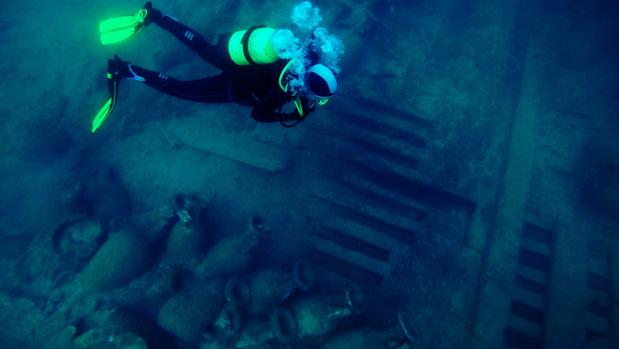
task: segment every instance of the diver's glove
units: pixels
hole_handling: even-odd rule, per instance
[[[295,102],[295,106],[297,109],[298,114],[302,117],[302,118],[306,116],[310,113],[315,111],[316,109],[316,102],[312,99],[309,98],[305,96],[300,96]]]
[[[312,100],[308,99],[305,101],[301,101],[304,102],[305,108],[306,108],[308,112],[314,112],[316,109],[317,104],[315,100]]]

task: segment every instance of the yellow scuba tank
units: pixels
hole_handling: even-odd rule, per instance
[[[262,64],[268,64],[276,62],[279,58],[272,44],[271,39],[276,30],[262,25],[252,27],[247,30],[238,31],[232,34],[228,43],[228,49],[230,57],[235,64],[243,66]]]

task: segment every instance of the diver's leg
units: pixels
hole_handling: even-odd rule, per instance
[[[164,93],[180,98],[199,102],[218,103],[230,102],[228,94],[228,84],[229,80],[224,74],[197,80],[183,81],[172,78],[165,74],[134,66],[132,66],[134,72],[144,79],[141,82]]]
[[[199,34],[196,31],[175,19],[164,14],[158,10],[151,7],[148,10],[147,22],[154,23],[172,34],[206,61],[218,68],[223,70],[231,66],[232,62],[228,55],[227,46],[227,40],[225,40],[225,35],[220,37],[217,44],[213,45],[208,42]]]
[[[108,71],[114,79],[129,79],[141,82],[166,94],[174,96],[183,99],[200,102],[215,103],[222,103],[231,101],[229,90],[229,78],[224,74],[197,80],[183,81],[172,78],[165,74],[138,67],[117,58],[108,61]]]

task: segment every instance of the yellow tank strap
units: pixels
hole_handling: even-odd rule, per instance
[[[290,60],[285,66],[282,70],[279,77],[278,81],[280,89],[284,92],[287,93],[288,91],[288,86],[287,84],[284,88],[283,83],[283,81],[285,74],[289,69],[292,64],[293,64],[294,60]]]
[[[300,97],[296,97],[293,102],[301,118],[305,117],[304,116],[304,113],[302,103]]]
[[[243,36],[241,40],[243,53],[246,59],[249,63],[251,65],[255,65],[257,64],[255,60],[253,58],[250,52],[250,40],[252,36],[258,29],[266,27],[263,25],[255,25],[257,26],[253,26],[246,31]]]
[[[319,98],[318,103],[319,106],[323,106],[325,105],[329,102],[330,98]]]

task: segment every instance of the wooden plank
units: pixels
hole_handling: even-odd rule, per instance
[[[544,323],[545,317],[544,311],[542,307],[534,306],[526,302],[517,299],[512,301],[510,309],[511,314],[517,317],[524,319],[541,327]]]
[[[384,275],[389,274],[391,268],[388,264],[372,258],[360,252],[345,248],[332,241],[330,241],[314,236],[309,238],[312,247],[326,254],[334,256],[347,262],[380,275]]]
[[[306,258],[309,262],[327,271],[348,279],[360,282],[365,285],[378,285],[382,280],[382,275],[379,274],[360,267],[343,260],[339,257],[328,254],[316,249],[311,249],[307,255]]]
[[[356,251],[374,259],[387,263],[390,255],[390,248],[383,248],[381,247],[358,238],[348,231],[327,226],[323,226],[312,233],[314,235],[326,240],[333,242],[345,248]]]
[[[589,293],[587,286],[587,265],[582,262],[588,260],[587,241],[587,235],[582,233],[573,215],[567,213],[557,221],[561,222],[556,231],[553,263],[549,279],[550,296],[548,300],[548,316],[546,326],[547,330],[546,343],[549,348],[566,348],[573,347],[574,343],[583,343],[585,334],[586,298]]]
[[[515,288],[514,291],[513,300],[516,302],[521,302],[539,309],[545,309],[546,305],[546,295],[543,295],[518,288]]]
[[[407,242],[413,242],[416,233],[420,230],[419,224],[407,217],[396,215],[386,210],[359,204],[359,202],[352,202],[337,195],[323,192],[321,193],[311,191],[310,195],[335,208],[337,214],[347,218],[369,226],[399,240]]]
[[[181,147],[187,148],[208,154],[212,154],[270,172],[275,172],[283,170],[291,153],[285,149],[268,145],[257,140],[248,135],[235,135],[234,139],[231,139],[231,133],[228,131],[210,128],[200,129],[198,133],[196,130],[188,129],[193,125],[180,123],[174,130],[167,131],[170,138],[177,139],[177,145]]]
[[[539,98],[535,53],[533,49],[529,48],[526,53],[523,71],[521,88],[511,130],[508,154],[508,158],[502,179],[503,185],[498,200],[496,214],[493,221],[493,230],[486,246],[486,257],[481,278],[503,286],[512,288],[517,270],[521,270],[523,266],[518,263],[520,248],[521,230],[523,225],[530,186],[534,161],[534,146],[535,136],[532,130],[538,116],[541,112],[538,102]],[[511,291],[506,291],[502,294],[488,290],[488,281],[479,294],[476,318],[478,319],[474,330],[476,335],[483,336],[488,343],[500,343],[505,336],[504,330],[507,323],[501,313],[509,314],[511,303]],[[494,307],[487,307],[488,303],[499,303]]]
[[[528,239],[524,238],[522,239],[521,240],[521,247],[525,249],[541,255],[550,256],[551,252],[552,252],[551,247],[550,245],[542,243],[536,240]]]
[[[400,242],[368,226],[352,220],[341,217],[335,217],[324,224],[327,226],[349,232],[352,235],[362,240],[380,247],[384,249],[391,249],[401,244]]]

